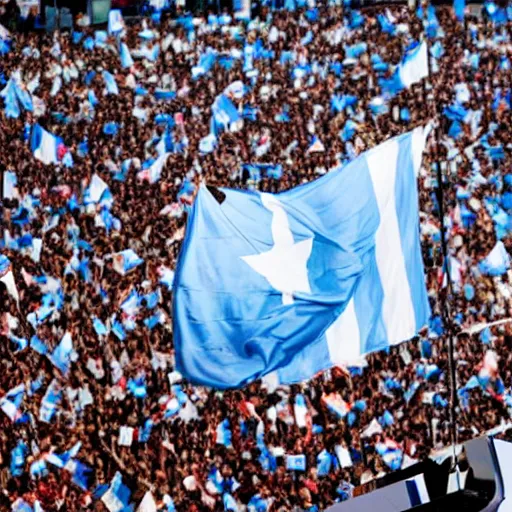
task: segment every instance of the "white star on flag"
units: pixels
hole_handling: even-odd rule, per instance
[[[271,286],[283,294],[282,301],[284,305],[293,304],[295,292],[311,293],[308,276],[307,265],[312,249],[313,238],[309,238],[296,243],[291,232],[287,215],[278,199],[270,194],[261,194],[262,204],[273,214],[271,228],[274,245],[270,250],[259,254],[241,257],[250,267],[267,279]]]

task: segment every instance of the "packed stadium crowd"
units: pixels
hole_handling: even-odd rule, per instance
[[[450,444],[448,333],[454,333],[457,382],[457,441],[461,442],[508,423],[512,381],[511,278],[508,273],[509,213],[512,209],[510,23],[495,17],[495,8],[457,20],[453,7],[393,7],[360,11],[325,2],[287,2],[281,11],[260,6],[251,19],[238,21],[228,13],[204,16],[154,14],[108,31],[95,31],[82,21],[71,33],[2,33],[0,135],[2,188],[0,278],[0,509],[20,511],[130,510],[208,511],[316,511],[350,498],[354,487],[421,460]],[[239,390],[219,391],[189,384],[174,368],[172,324],[172,280],[189,209],[199,185],[279,192],[315,179],[380,143],[420,125],[433,126],[419,176],[421,237],[433,319],[417,338],[390,350],[368,356],[356,366],[331,369],[306,383],[283,387],[266,378]],[[431,76],[408,88],[394,87],[393,72],[409,49],[427,34]],[[445,228],[450,258],[443,265],[438,175],[443,175]],[[236,106],[236,112],[214,113],[212,107],[221,93]],[[448,297],[452,322],[443,321],[442,297]]]

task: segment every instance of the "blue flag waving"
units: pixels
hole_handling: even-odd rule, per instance
[[[416,177],[425,143],[424,130],[419,129],[391,140],[361,155],[345,167],[328,173],[316,181],[277,195],[222,189],[224,199],[220,204],[205,186],[200,188],[191,214],[174,282],[174,332],[178,370],[193,382],[220,388],[241,386],[276,370],[281,383],[300,382],[329,367],[358,359],[362,355],[411,339],[428,321],[430,313],[419,239],[418,201]]]
[[[465,0],[454,0],[453,5],[454,10],[455,14],[456,17],[459,22],[463,22],[464,21],[465,13],[465,9],[466,5],[465,4]]]

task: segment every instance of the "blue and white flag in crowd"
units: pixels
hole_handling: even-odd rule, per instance
[[[114,76],[109,72],[105,70],[102,73],[105,84],[107,92],[107,94],[111,94],[118,95],[119,91],[117,83]]]
[[[309,147],[308,148],[307,153],[312,153],[323,152],[325,151],[325,147],[319,137],[315,136],[313,136]]]
[[[11,78],[8,82],[6,86],[0,92],[0,97],[4,98],[5,110],[5,114],[7,118],[18,118],[20,115],[20,108],[17,100],[16,93],[16,85],[15,81]]]
[[[241,120],[241,116],[233,102],[225,95],[223,93],[217,97],[212,106],[212,115],[213,113],[211,131],[215,135],[219,134],[222,130],[233,130],[235,125]]]
[[[32,98],[29,91],[20,85],[21,84],[15,83],[15,90],[16,96],[20,104],[25,111],[29,112],[33,112],[34,109],[33,106]]]
[[[241,21],[249,21],[251,17],[251,0],[233,0],[233,10],[235,19]]]
[[[399,446],[394,441],[390,440],[386,440],[385,442],[378,443],[375,448],[376,452],[381,456],[384,462],[392,471],[396,471],[400,469],[402,464],[403,458],[403,452]]]
[[[248,504],[248,512],[266,512],[270,506],[269,502],[271,500],[262,498],[259,494],[255,494],[251,499]]]
[[[74,351],[72,339],[70,333],[66,333],[63,337],[61,341],[57,346],[50,357],[51,362],[64,374],[65,374],[69,371],[72,361],[76,359],[77,356],[75,351]]]
[[[224,507],[225,512],[239,512],[239,509],[240,510],[236,501],[232,495],[228,493],[224,493],[223,495],[223,499]]]
[[[425,143],[425,131],[420,128],[393,139],[361,155],[344,167],[330,172],[313,182],[277,195],[226,189],[222,189],[224,197],[221,205],[205,186],[200,188],[190,217],[174,282],[174,335],[178,370],[191,381],[219,388],[239,387],[276,370],[281,383],[300,382],[327,368],[360,359],[361,355],[380,350],[412,338],[428,321],[430,314],[419,237],[417,176]]]
[[[109,11],[108,22],[108,31],[109,35],[116,35],[123,31],[125,27],[125,25],[121,10],[117,9],[113,9]]]
[[[506,273],[510,267],[510,257],[502,241],[500,239],[491,251],[479,264],[480,271],[485,275],[496,276],[502,275]]]
[[[127,509],[130,501],[131,493],[130,489],[122,483],[122,477],[121,473],[117,472],[114,477],[108,490],[101,498],[101,500],[110,512],[121,512]]]
[[[0,253],[0,280],[6,287],[8,293],[12,297],[19,303],[19,295],[14,277],[12,270],[12,266],[10,260],[4,255]]]
[[[32,99],[29,92],[20,85],[15,79],[11,77],[4,88],[0,91],[0,95],[4,100],[6,117],[14,118],[18,118],[22,109],[28,112],[33,112],[33,106]]]
[[[24,502],[23,498],[19,498],[11,504],[11,512],[35,512],[31,505],[29,505],[25,500]],[[40,508],[39,507],[38,512],[42,509]],[[38,500],[36,503],[39,504]]]
[[[26,456],[28,452],[28,448],[27,444],[23,440],[19,440],[16,446],[11,452],[10,472],[11,476],[16,477],[20,477],[23,473],[26,460]]]
[[[46,164],[58,164],[58,155],[57,150],[60,142],[59,138],[42,128],[38,123],[32,127],[31,142],[31,147],[34,157]]]
[[[230,428],[229,420],[227,418],[220,422],[216,429],[216,443],[228,447],[232,446],[232,434]]]
[[[14,199],[17,195],[17,177],[15,173],[11,171],[4,171],[3,176],[2,199]]]
[[[400,64],[398,70],[398,72],[402,86],[405,88],[409,87],[415,83],[419,82],[424,78],[428,77],[429,73],[428,66],[428,50],[426,41],[423,41],[406,55]]]
[[[116,271],[120,274],[124,276],[125,275],[138,266],[142,264],[145,261],[137,255],[132,249],[128,249],[115,254],[113,260],[113,266]]]
[[[5,87],[0,91],[0,95],[4,100],[6,117],[14,118],[18,118],[21,112],[21,108],[28,112],[33,112],[33,106],[32,99],[29,92],[20,85],[14,78],[10,78]]]
[[[78,460],[72,458],[66,463],[65,468],[72,475],[72,479],[73,483],[79,487],[84,491],[86,491],[90,488],[93,477],[93,469],[87,465]]]
[[[22,414],[21,409],[21,405],[23,401],[25,394],[25,384],[21,384],[8,391],[6,395],[0,399],[0,409],[10,418],[12,422],[15,422],[21,418]]]
[[[392,18],[391,14],[388,10],[385,14],[378,14],[377,18],[379,22],[381,30],[385,33],[392,35],[394,35],[396,31],[396,27],[394,23],[395,20]]]
[[[10,51],[11,47],[11,37],[9,32],[1,23],[0,26],[0,55],[4,55],[8,53]]]
[[[62,398],[62,392],[60,389],[58,382],[54,379],[50,384],[42,400],[40,408],[39,416],[39,420],[46,423],[50,423],[57,411],[58,406]]]
[[[129,49],[126,43],[122,42],[121,41],[120,48],[120,57],[121,65],[124,69],[129,68],[134,65],[134,61],[132,57]]]
[[[286,455],[286,469],[293,471],[306,471],[306,455]]]
[[[350,405],[342,399],[340,395],[336,393],[332,393],[329,395],[322,397],[322,399],[329,411],[330,411],[338,416],[342,419],[346,417],[350,410]]]
[[[317,472],[318,476],[325,476],[329,474],[331,470],[331,466],[332,466],[335,459],[332,454],[325,449],[324,449],[317,455]]]
[[[454,0],[453,5],[454,12],[457,19],[460,22],[464,21],[466,4],[465,0]]]
[[[283,172],[283,168],[281,164],[259,163],[248,163],[242,165],[242,171],[246,171],[248,175],[248,179],[256,183],[258,183],[263,178],[281,179]]]

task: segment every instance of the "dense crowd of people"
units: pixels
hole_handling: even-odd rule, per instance
[[[509,214],[512,210],[510,25],[489,15],[458,20],[452,8],[398,6],[361,12],[329,2],[287,2],[281,11],[262,6],[251,20],[237,20],[227,12],[198,19],[181,12],[175,17],[155,14],[109,33],[93,30],[82,20],[72,33],[3,33],[0,69],[3,102],[0,114],[0,173],[2,180],[0,282],[0,509],[25,511],[84,510],[164,510],[315,511],[351,497],[353,487],[420,460],[450,444],[448,331],[455,332],[458,443],[508,423],[512,380],[511,277],[508,272]],[[172,278],[186,224],[186,211],[199,184],[279,192],[319,177],[391,137],[429,123],[434,125],[419,177],[421,234],[433,314],[431,323],[414,339],[389,351],[368,356],[360,367],[333,369],[301,385],[277,386],[267,378],[240,390],[222,392],[191,385],[174,369],[172,330]],[[393,85],[394,70],[411,46],[429,35],[430,77],[402,91]],[[443,266],[438,186],[438,165],[444,180],[445,229],[450,257]],[[237,108],[236,123],[222,122],[211,107],[223,92]],[[442,297],[448,296],[453,326],[443,321]]]

